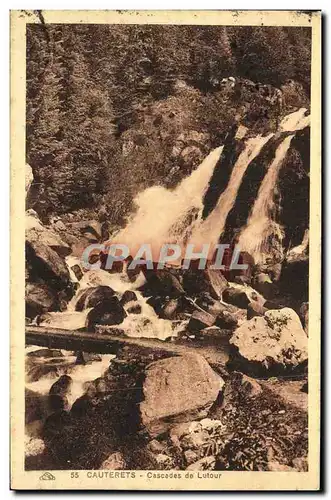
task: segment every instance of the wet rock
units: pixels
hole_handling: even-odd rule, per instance
[[[53,363],[44,363],[42,364],[34,365],[28,368],[26,375],[26,380],[28,383],[32,382],[36,382],[40,380],[42,378],[47,376],[47,377],[51,378],[52,376],[56,377],[59,375],[59,371],[57,366]]]
[[[121,452],[115,452],[110,455],[107,459],[103,461],[99,468],[99,470],[124,470],[126,467],[126,463],[124,458]]]
[[[97,361],[102,361],[102,358],[100,354],[95,353],[91,353],[79,351],[75,353],[77,357],[76,359],[76,363],[77,365],[81,365],[90,364]]]
[[[140,304],[136,302],[131,302],[133,303],[126,308],[126,312],[129,314],[141,314],[142,310],[142,308]]]
[[[192,416],[206,416],[210,407],[217,398],[224,385],[224,381],[211,368],[204,358],[198,355],[188,355],[168,358],[150,364],[146,369],[143,387],[144,400],[140,405],[141,421],[151,435],[155,436],[165,431],[173,421],[182,422],[192,420]]]
[[[227,280],[225,278],[219,270],[214,270],[209,268],[204,270],[190,268],[183,273],[183,287],[187,293],[191,296],[196,296],[202,293],[208,293],[212,298],[217,299],[221,298],[223,290],[228,286]]]
[[[193,333],[201,330],[207,327],[214,325],[215,321],[215,317],[212,315],[208,313],[201,310],[198,310],[194,311],[190,318],[188,325],[188,330]]]
[[[162,270],[149,270],[142,268],[142,271],[146,279],[146,285],[142,288],[152,291],[152,293],[160,296],[179,297],[186,294],[179,280],[174,273],[166,269]]]
[[[268,310],[263,317],[255,317],[250,320],[245,321],[234,333],[230,340],[230,344],[232,344],[235,349],[234,357],[242,367],[243,371],[252,370],[257,373],[264,373],[269,370],[275,373],[281,373],[286,370],[291,370],[303,367],[308,358],[308,339],[303,329],[298,315],[291,308],[286,308],[279,310]]]
[[[75,276],[78,281],[80,281],[81,280],[83,276],[83,272],[81,268],[78,264],[76,264],[72,266],[71,269]]]
[[[150,296],[146,301],[146,303],[154,309],[155,312],[159,317],[162,313],[162,311],[165,301],[164,297],[158,296]]]
[[[94,307],[100,302],[108,299],[114,296],[115,292],[112,288],[108,286],[104,286],[100,285],[100,286],[89,288],[82,293],[79,297],[76,303],[75,307],[76,311],[81,311],[85,309]]]
[[[116,296],[111,296],[111,297],[100,302],[88,313],[87,320],[87,329],[93,329],[97,325],[116,325],[122,323],[127,314]]]
[[[135,292],[131,290],[126,290],[123,294],[120,301],[121,305],[123,305],[123,306],[128,303],[134,301],[138,301],[137,296]]]
[[[229,311],[225,310],[220,312],[216,319],[216,320],[215,324],[222,329],[233,330],[238,326],[238,320],[236,316],[232,313]]]
[[[26,287],[25,298],[26,316],[32,319],[41,314],[45,313],[49,311],[54,311],[59,310],[59,303],[56,292],[49,287],[49,286],[45,284],[33,283],[27,283]]]
[[[174,298],[168,300],[161,309],[160,316],[165,319],[174,319],[176,316],[177,312],[182,308],[181,305],[180,301],[178,298]]]
[[[248,304],[247,309],[247,319],[249,320],[257,316],[263,316],[268,309],[257,302],[252,302]]]
[[[62,375],[51,387],[49,393],[49,405],[50,409],[54,411],[59,410],[69,410],[69,405],[68,397],[70,394],[73,381],[71,377],[67,375]]]

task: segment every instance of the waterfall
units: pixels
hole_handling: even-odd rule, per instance
[[[195,226],[190,242],[194,244],[197,249],[204,243],[210,243],[212,249],[214,245],[218,243],[219,238],[223,231],[228,214],[233,206],[241,183],[248,166],[260,152],[262,148],[274,134],[270,134],[264,137],[260,136],[248,139],[245,143],[245,147],[239,156],[233,168],[229,182],[226,188],[222,193],[214,209],[205,220]]]
[[[260,186],[257,197],[246,225],[240,234],[238,244],[241,251],[245,251],[251,254],[254,258],[256,263],[262,262],[268,256],[272,253],[272,238],[274,237],[281,241],[283,237],[282,229],[275,220],[275,208],[274,195],[277,184],[279,173],[295,133],[286,136],[277,149],[274,157]],[[285,117],[280,124],[280,128],[281,132],[294,132],[302,129],[309,125],[310,120],[310,116],[305,116],[306,108],[301,109]]]
[[[133,254],[143,244],[148,243],[152,246],[153,257],[156,261],[163,243],[180,243],[186,239],[185,235],[190,233],[190,228],[196,218],[201,218],[203,206],[203,198],[212,174],[222,152],[223,146],[215,149],[207,156],[197,169],[187,177],[172,191],[160,186],[157,186],[147,189],[138,195],[135,200],[138,210],[128,222],[125,228],[117,234],[112,243],[127,244]]]

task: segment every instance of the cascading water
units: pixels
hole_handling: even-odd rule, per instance
[[[144,191],[136,197],[135,202],[138,208],[137,212],[128,222],[125,228],[117,234],[111,243],[119,243],[127,245],[133,253],[143,244],[147,243],[151,245],[153,258],[157,261],[161,245],[165,243],[181,243],[186,239],[185,235],[189,234],[191,225],[195,222],[192,219],[201,217],[203,206],[203,198],[214,169],[221,154],[223,147],[218,147],[209,154],[197,169],[181,182],[175,190],[169,190],[160,186],[150,188]]]
[[[281,227],[274,220],[275,209],[274,194],[282,164],[290,147],[291,141],[295,134],[291,134],[286,136],[277,149],[274,157],[261,184],[257,198],[254,204],[246,226],[240,234],[238,244],[241,251],[245,251],[252,255],[256,263],[262,262],[266,257],[272,253],[272,238],[275,237],[281,241],[283,236]],[[280,125],[281,132],[293,132],[304,128],[309,125],[310,117],[305,115],[306,109],[303,108],[295,112],[284,118]]]
[[[223,231],[228,214],[233,206],[243,177],[250,163],[260,152],[262,148],[274,134],[270,134],[264,137],[260,136],[246,140],[245,148],[239,156],[233,168],[229,182],[225,190],[221,194],[215,207],[206,220],[200,222],[194,229],[190,242],[194,244],[197,249],[205,243],[211,243],[211,251],[213,251],[213,246],[217,244],[220,237]]]

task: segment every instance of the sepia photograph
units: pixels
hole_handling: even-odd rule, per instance
[[[67,478],[73,488],[132,489],[129,483],[140,477],[161,489],[237,489],[259,488],[259,480],[239,473],[269,473],[260,489],[300,489],[300,478],[318,489],[319,367],[320,247],[319,152],[312,145],[312,135],[319,141],[319,63],[312,50],[319,50],[319,12],[281,12],[264,12],[263,23],[255,12],[205,12],[188,12],[177,22],[175,10],[162,14],[122,11],[79,18],[79,11],[15,11],[16,34],[25,50],[12,57],[12,79],[23,75],[19,112],[25,128],[12,159],[19,158],[14,181],[22,187],[18,193],[22,231],[25,274],[16,279],[25,297],[23,324],[16,325],[13,377],[20,382],[24,401],[14,394],[21,411],[19,466],[25,489],[34,488],[61,489],[59,477]],[[236,472],[223,487],[228,472]],[[20,128],[12,121],[12,135]],[[317,80],[311,65],[315,59]],[[171,480],[184,481],[171,487]]]

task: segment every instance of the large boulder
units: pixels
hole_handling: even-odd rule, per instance
[[[179,297],[186,294],[179,280],[175,274],[169,270],[165,269],[161,270],[149,270],[142,267],[142,271],[145,277],[147,283],[143,287],[143,289],[154,294],[161,296]]]
[[[168,358],[151,363],[146,369],[143,387],[144,401],[140,403],[141,422],[153,437],[167,430],[172,423],[184,422],[207,415],[208,411],[217,398],[224,385],[224,380],[214,372],[204,358],[196,353],[188,355]]]
[[[59,310],[59,302],[56,294],[49,286],[45,284],[33,283],[27,283],[26,288],[25,302],[26,308],[26,317],[32,319],[39,315],[50,311],[54,311]]]
[[[94,329],[96,325],[116,325],[122,323],[126,316],[127,315],[123,307],[115,295],[100,302],[88,313],[86,325],[88,329]]]
[[[123,294],[120,301],[123,306],[129,303],[129,302],[136,301],[138,300],[135,292],[131,290],[126,290]]]
[[[83,290],[76,303],[75,308],[76,311],[81,311],[88,308],[92,308],[96,306],[100,302],[113,296],[115,292],[112,288],[108,286],[104,286],[100,285],[101,286],[93,287]]]
[[[183,277],[183,287],[187,293],[191,296],[195,296],[203,293],[207,293],[214,299],[218,299],[222,297],[222,293],[228,285],[227,281],[220,271],[208,268],[204,270],[191,268],[184,272]]]
[[[307,336],[302,327],[300,319],[294,310],[287,308],[279,310],[269,310],[265,312],[264,316],[254,317],[250,320],[248,320],[238,327],[229,341],[235,349],[232,362],[239,365],[242,370],[259,375],[267,372],[275,374],[287,371],[299,371],[306,363],[308,359],[308,341]]]
[[[25,236],[28,242],[33,243],[42,244],[49,247],[55,251],[59,255],[63,257],[67,256],[71,253],[71,249],[69,245],[62,240],[58,234],[53,231],[42,226],[42,227],[35,226],[35,227],[28,229]]]
[[[32,240],[30,241],[26,241],[26,258],[29,265],[31,278],[35,277],[38,280],[42,279],[48,282],[50,282],[58,289],[62,289],[68,286],[70,282],[70,275],[64,259],[54,250],[40,241],[36,240]]]

